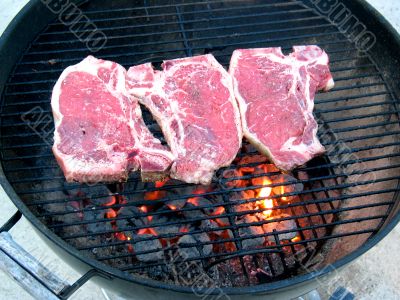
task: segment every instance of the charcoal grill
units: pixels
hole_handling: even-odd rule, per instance
[[[86,19],[79,19],[73,33],[70,29],[73,24],[63,24],[51,10],[40,1],[31,1],[10,24],[0,41],[2,71],[0,75],[1,103],[1,185],[20,211],[1,229],[4,233],[17,222],[22,213],[56,252],[85,275],[73,285],[60,285],[58,290],[40,279],[40,274],[28,270],[42,285],[52,289],[51,294],[66,299],[80,286],[92,277],[105,286],[129,295],[135,294],[151,298],[193,297],[200,294],[250,295],[254,297],[291,290],[298,294],[308,290],[322,277],[354,260],[381,240],[399,222],[399,181],[400,157],[398,96],[400,39],[396,32],[372,7],[360,0],[340,1],[377,38],[376,43],[365,51],[325,13],[318,10],[315,1],[252,0],[248,1],[161,1],[106,1],[76,1],[84,15],[108,38],[103,47],[89,49],[82,40],[88,32]],[[294,171],[295,182],[303,184],[304,190],[287,192],[270,198],[296,197],[296,201],[275,204],[272,211],[285,210],[291,213],[274,221],[295,220],[296,228],[250,235],[246,238],[272,237],[272,243],[246,250],[240,228],[267,224],[268,220],[249,224],[237,222],[237,216],[264,212],[265,208],[238,212],[236,206],[259,201],[259,197],[244,197],[231,201],[231,194],[268,187],[287,186],[294,182],[269,183],[244,187],[230,184],[235,181],[277,175],[278,171],[225,177],[230,170],[255,167],[260,163],[241,163],[241,158],[257,155],[246,143],[232,166],[219,170],[211,187],[200,191],[180,181],[159,187],[141,182],[137,174],[133,174],[126,185],[89,185],[67,184],[51,152],[51,119],[50,96],[52,87],[63,69],[91,54],[118,62],[126,67],[145,62],[160,64],[162,60],[211,53],[227,68],[232,50],[240,48],[281,46],[287,52],[295,44],[318,44],[329,54],[336,87],[330,92],[317,95],[315,112],[320,124],[320,138],[328,150],[327,154]],[[171,262],[174,266],[192,261],[200,264],[206,274],[218,265],[236,262],[245,280],[239,287],[232,282],[211,289],[207,286],[197,286],[162,280],[149,271],[166,264],[165,260],[143,262],[134,257],[168,250],[166,244],[160,249],[143,249],[133,252],[128,248],[138,242],[118,235],[128,231],[194,223],[223,217],[228,222],[221,228],[231,230],[232,234],[219,239],[180,245],[185,248],[232,243],[231,251],[207,253],[197,250],[197,255]],[[211,204],[167,210],[153,209],[174,201],[185,200],[201,196],[210,200]],[[247,265],[257,263],[252,257],[262,257],[272,266],[274,259],[281,267],[279,272],[270,265],[270,273],[252,275]],[[147,235],[139,241],[180,238],[188,233],[182,230],[157,235]],[[159,221],[150,224],[114,226],[120,221],[151,216]],[[124,208],[144,206],[153,207],[145,211],[136,210],[130,214],[114,215]],[[146,110],[145,121],[161,140],[162,135]],[[182,214],[191,211],[198,215],[179,221],[165,216]],[[300,247],[304,255],[288,263],[287,255]],[[200,215],[200,210],[215,209],[223,207],[222,213],[217,215]],[[281,234],[296,232],[297,238],[281,242]],[[155,192],[162,193],[160,197],[144,200],[145,194]],[[214,229],[197,229],[197,233],[210,232]],[[316,253],[324,258],[316,263]],[[94,213],[90,220],[84,214]],[[217,196],[220,202],[211,202]]]

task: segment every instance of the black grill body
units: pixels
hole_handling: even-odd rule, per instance
[[[127,67],[146,62],[160,64],[162,60],[211,53],[227,68],[232,50],[240,48],[281,46],[287,53],[294,44],[317,44],[326,50],[331,59],[331,66],[337,85],[332,92],[317,95],[315,112],[327,134],[320,136],[326,146],[347,144],[347,148],[334,148],[325,156],[294,172],[307,172],[309,177],[301,182],[307,187],[304,191],[291,193],[286,196],[298,196],[300,200],[292,205],[281,205],[276,208],[283,209],[314,205],[316,211],[306,211],[300,215],[293,213],[292,220],[319,217],[320,223],[310,222],[308,226],[299,226],[299,232],[308,231],[312,234],[288,245],[316,243],[320,252],[333,241],[359,240],[351,251],[337,257],[333,255],[324,263],[337,269],[360,255],[379,241],[398,221],[399,139],[398,98],[399,63],[397,57],[400,47],[399,37],[384,19],[362,1],[342,1],[377,38],[377,42],[369,52],[358,51],[354,41],[325,15],[318,11],[311,1],[172,1],[98,1],[80,1],[81,10],[108,37],[107,42],[99,52],[93,53],[39,1],[32,1],[18,16],[7,30],[0,44],[2,72],[0,78],[0,88],[2,92],[1,121],[1,159],[2,165],[1,184],[19,209],[34,225],[54,249],[79,270],[94,269],[102,284],[129,293],[133,288],[148,297],[166,297],[165,290],[169,290],[169,297],[176,297],[175,292],[193,294],[192,288],[157,281],[139,276],[136,272],[147,267],[141,263],[117,267],[110,262],[117,258],[109,254],[95,258],[87,253],[95,249],[127,243],[115,240],[106,245],[76,246],[75,240],[90,235],[86,232],[66,232],[59,229],[82,224],[67,217],[72,214],[67,211],[47,211],[43,206],[69,202],[71,191],[82,189],[89,192],[97,188],[63,184],[63,177],[50,150],[51,140],[41,134],[43,128],[29,126],[29,117],[39,112],[41,120],[37,124],[45,124],[51,113],[49,102],[52,87],[63,69],[91,54],[101,58],[113,60]],[[304,274],[298,271],[285,273],[284,277],[276,276],[267,283],[243,287],[227,287],[221,289],[228,294],[250,294],[257,295],[295,288],[306,291],[309,287],[305,283],[330,272],[331,268],[320,268]],[[224,217],[229,219],[228,229],[236,230],[234,205],[228,201],[230,193],[256,189],[261,187],[226,189],[230,181],[244,178],[217,181],[213,190],[201,193],[206,197],[218,195],[224,198]],[[115,197],[128,197],[158,190],[152,185],[142,185],[134,174],[129,181],[129,187],[119,191],[115,186],[108,188]],[[237,245],[237,251],[229,255],[242,261],[245,254],[266,253],[279,253],[283,246],[279,244],[256,251],[241,250],[242,237],[235,235],[230,241]],[[185,184],[179,183],[173,187],[164,187],[160,190],[185,189]],[[188,193],[175,196],[176,200],[189,198],[196,195]],[[124,231],[107,228],[101,231],[106,234]],[[374,178],[356,176],[372,172],[378,175]],[[117,202],[111,206],[116,209],[129,205]],[[111,195],[104,192],[96,195],[102,198]],[[145,113],[146,121],[151,124],[152,118]],[[83,225],[97,223],[92,221],[84,221]],[[169,200],[160,198],[154,204]],[[322,227],[325,231],[323,235],[317,233]],[[205,257],[200,256],[196,260],[204,262]],[[215,289],[211,292],[218,295],[221,290]],[[110,209],[98,206],[97,211]],[[140,201],[132,206],[145,205]],[[77,196],[74,201],[85,201]],[[326,222],[326,216],[331,216],[330,222]],[[226,259],[222,254],[216,258]],[[84,212],[90,209],[79,207]]]

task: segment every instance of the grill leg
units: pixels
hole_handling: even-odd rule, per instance
[[[72,285],[57,276],[43,265],[34,257],[13,240],[12,236],[8,232],[20,219],[22,215],[19,211],[0,228],[0,269],[12,278],[31,295],[36,299],[47,299],[52,300],[67,299],[84,284],[94,276],[99,276],[110,279],[110,277],[97,271],[92,269],[85,274]]]

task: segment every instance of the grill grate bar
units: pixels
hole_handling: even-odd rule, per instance
[[[396,104],[400,102],[396,100],[393,101],[388,101],[376,102],[365,104],[359,105],[355,105],[343,107],[334,108],[326,109],[315,109],[315,112],[318,113],[331,113],[341,111],[351,110],[356,109],[360,109],[370,107],[385,105],[392,104]]]
[[[222,3],[222,1],[220,0],[217,1],[207,0],[207,2],[200,2],[202,1],[193,2],[179,3],[164,5],[138,6],[127,8],[123,8],[117,9],[113,8],[105,10],[89,10],[85,11],[85,14],[90,15],[92,14],[105,13],[108,15],[112,13],[119,12],[130,12],[137,10],[144,10],[146,11],[150,9],[158,9],[173,8],[177,6],[182,7],[202,5],[209,5],[213,4]],[[291,2],[277,2],[269,3],[262,5],[252,5],[251,8],[256,7],[256,8],[267,7],[277,7],[298,4],[302,4],[302,1],[295,1],[291,0]],[[226,10],[237,9],[250,8],[247,6],[242,6],[238,7],[231,7],[219,9],[217,8],[213,9],[213,11]],[[230,3],[238,3],[242,2],[242,0],[229,0]],[[58,22],[54,22],[49,25],[61,25],[63,24]],[[200,12],[200,10],[196,10],[196,12]],[[71,14],[72,17],[75,14]]]
[[[203,19],[183,20],[180,22],[162,22],[146,24],[135,25],[117,26],[112,27],[98,26],[98,29],[104,31],[113,30],[111,31],[119,30],[123,30],[134,29],[158,26],[201,23],[218,20],[220,18],[209,18],[207,19]],[[217,26],[212,28],[213,30],[218,29],[226,29],[239,28],[251,25],[271,25],[282,24],[283,22],[288,23],[294,22],[297,23],[304,21],[319,20],[324,20],[324,17],[320,16],[316,16],[312,17],[292,18],[282,21],[282,19],[278,20],[269,21],[263,22],[259,22],[243,24],[231,25]],[[223,20],[232,19],[237,20],[241,18],[257,17],[268,16],[272,14],[269,12],[265,13],[261,12],[256,14],[244,14],[232,16],[225,16]],[[72,34],[68,29],[64,31],[56,31],[44,33],[39,36],[39,37],[51,36],[63,34]],[[279,14],[284,14],[287,16],[292,13],[305,12],[309,12],[309,9],[305,9],[303,10],[292,10],[284,12],[279,12]],[[200,27],[195,29],[186,29],[186,32],[194,32],[206,30],[207,28]],[[175,31],[166,31],[165,33],[175,33]],[[83,30],[78,30],[74,32],[86,32]],[[126,35],[123,37],[132,37],[132,35]],[[43,45],[43,42],[38,42],[38,45]],[[174,13],[170,13],[171,16],[175,15]],[[161,33],[159,32],[155,32],[156,34]]]
[[[339,222],[332,222],[332,225],[340,225],[373,220],[386,218],[388,216],[374,216],[372,217],[361,218]],[[242,241],[242,238],[234,238],[232,239],[220,240],[207,242],[196,244],[189,244],[184,246],[184,248],[192,247],[198,245],[208,245],[221,244],[227,242],[233,242]],[[196,260],[203,259],[208,259],[223,256],[229,254],[230,256],[237,255],[243,255],[242,252],[243,250],[227,253],[222,253],[207,255],[196,257]],[[119,258],[130,257],[135,254],[129,253],[125,253],[127,254],[114,255],[99,257],[97,258],[99,261],[110,260]],[[287,233],[292,231],[277,231],[275,232],[260,234],[250,236],[256,238],[261,237],[266,237],[281,233]],[[271,249],[277,251],[278,246],[266,246],[262,249],[266,251],[258,253],[271,253]],[[304,227],[304,229],[300,227],[299,231],[312,230],[318,228],[324,227],[324,225],[315,225],[315,228],[311,226]],[[155,249],[137,252],[136,255],[156,252],[164,249]],[[319,238],[315,231],[314,238],[310,238],[308,241],[312,241]],[[187,234],[188,233],[184,233],[179,236]],[[286,246],[287,244],[283,245]]]
[[[218,230],[212,229],[206,229],[194,231],[190,232],[193,234],[204,232],[208,232],[224,230],[228,229],[233,230],[240,228],[244,228],[254,226],[261,226],[265,224],[274,223],[277,221],[289,220],[293,220],[315,216],[320,216],[316,214],[315,215],[308,213],[300,216],[296,216],[288,218],[277,218],[272,221],[267,220],[256,222],[242,224],[238,224],[226,226],[221,226]],[[96,236],[100,235],[111,234],[130,231],[142,228],[152,228],[152,226],[147,226],[145,227],[141,226],[139,227],[126,227],[120,228],[116,230],[105,230],[97,232],[76,234],[63,236],[63,239],[70,240],[78,238]],[[174,232],[176,233],[161,234],[154,236],[149,237],[145,237],[137,241],[148,241],[157,239],[161,238],[165,239],[183,236],[189,234],[186,232]],[[319,225],[300,226],[295,230],[287,230],[277,231],[277,233],[286,233],[295,231],[306,230],[310,230],[318,228],[322,228],[326,227],[326,224],[317,224]],[[366,217],[366,220],[374,219],[379,218],[384,218],[388,215],[380,215],[378,216],[370,216]],[[241,241],[248,238],[246,235],[246,238],[239,237],[235,237],[228,241],[236,242],[234,241]],[[258,235],[253,235],[250,237],[263,236],[271,236],[273,235],[272,231]],[[215,241],[211,241],[203,244],[217,244],[221,243],[221,240],[217,240]],[[340,224],[333,224],[335,225],[344,224],[345,220],[341,221],[336,221]],[[249,213],[258,212],[252,210],[247,212]],[[350,211],[354,209],[350,209],[346,211]],[[187,219],[183,222],[187,223]],[[352,222],[354,219],[349,220]]]
[[[282,221],[300,219],[306,217],[322,216],[355,210],[359,210],[365,208],[383,206],[387,206],[393,204],[393,201],[386,201],[384,202],[374,203],[349,207],[338,208],[310,213],[297,215],[294,212],[292,216],[283,218],[274,218],[272,222],[269,220],[264,221],[260,224],[256,222],[247,224],[256,225],[260,225]],[[47,226],[52,229],[56,229],[74,226],[78,226],[99,223],[106,223],[119,220],[125,220],[131,218],[136,218],[149,216],[146,214],[139,215],[134,215],[96,220],[77,221],[69,223],[60,223]],[[192,218],[181,221],[173,221],[153,223],[147,225],[121,228],[119,231],[111,231],[113,232],[117,232],[121,231],[145,229],[150,227],[155,228],[165,226],[188,224],[203,220],[202,216],[197,218]],[[250,214],[259,213],[263,211],[262,209],[241,211],[241,213],[229,212],[222,215],[205,217],[211,220],[221,218],[226,218]],[[207,232],[222,231],[228,229],[232,229],[232,225],[227,226],[222,226],[215,229],[214,228],[208,229],[203,229]],[[221,204],[213,206],[203,206],[190,210],[197,210],[221,206]],[[313,204],[321,204],[317,199],[306,203]],[[304,204],[300,204],[296,202],[289,207],[304,206]],[[174,236],[175,232],[164,236],[158,235],[160,237],[167,237]],[[230,202],[227,202],[227,207],[236,206]],[[287,205],[282,205],[276,209],[287,208]],[[325,224],[325,226],[330,226],[330,224]]]
[[[260,253],[271,253],[278,252],[278,246],[266,246],[262,249],[252,250],[243,250],[239,252],[223,253],[218,253],[206,256],[197,256],[199,257],[185,259],[184,261],[192,261],[207,258],[211,258],[224,256],[229,255],[230,258],[247,255],[252,255]],[[376,230],[368,229],[366,230],[362,230],[350,233],[336,234],[332,235],[330,237],[321,237],[311,238],[304,241],[292,242],[287,243],[280,247],[293,245],[300,244],[305,244],[313,242],[323,241],[329,239],[362,234],[372,233]],[[166,263],[164,262],[160,263],[156,263],[143,265],[137,265],[128,269],[125,269],[128,267],[124,267],[123,271],[124,270],[142,269],[143,267],[147,268],[153,266],[155,266]],[[132,256],[130,252],[129,254],[123,254],[116,256],[112,256],[101,258],[96,258],[101,261]],[[143,251],[139,254],[146,253],[150,253],[147,251]]]
[[[132,16],[110,17],[109,15],[105,18],[91,18],[91,22],[106,22],[122,20],[142,19],[145,18],[156,17],[175,16],[175,14],[165,13],[160,14],[148,14],[140,16]],[[249,7],[243,6],[239,7],[230,7],[218,9],[218,8],[213,9],[213,12],[219,12],[217,11],[225,12],[235,10],[241,10]],[[267,8],[275,5],[273,4],[262,4],[260,5],[255,5],[251,8]],[[281,10],[274,13],[270,13],[269,16],[286,13],[290,12],[290,10]],[[304,11],[312,12],[312,9],[308,8],[303,8],[301,9],[297,9],[296,12],[306,12]],[[292,3],[283,2],[281,6],[290,5],[297,5],[301,2],[290,2]],[[196,10],[196,14],[205,13],[209,13],[209,9],[205,10]],[[55,23],[49,25],[51,26],[58,25],[62,25],[62,23]],[[181,5],[179,4],[174,4],[171,8],[176,9],[174,8]],[[181,12],[184,14],[193,14],[192,10],[191,12]],[[223,18],[218,18],[218,20],[225,20],[224,16]],[[75,24],[84,23],[84,21],[78,22]],[[210,19],[210,21],[214,21],[216,19]],[[149,10],[149,7],[145,8]],[[229,19],[229,17],[226,18]],[[249,17],[252,15],[248,16]]]
[[[397,121],[380,122],[366,125],[354,126],[344,128],[332,129],[331,132],[334,133],[338,133],[356,131],[360,130],[386,126],[391,125],[399,124],[399,121],[395,120]],[[45,147],[49,145],[46,143],[33,143],[29,144],[23,143],[25,144],[15,144],[8,146],[4,146],[3,149],[6,150],[17,149],[21,149],[35,147]],[[9,127],[13,126],[11,124],[7,126],[4,123],[4,126],[0,126],[1,127]],[[14,171],[14,169],[7,169],[8,173]],[[26,122],[22,124],[18,125],[19,126],[23,125],[26,126]],[[46,123],[41,123],[39,122],[38,124],[35,125],[44,124]],[[342,141],[339,138],[339,142]],[[20,171],[22,169],[16,169]],[[30,179],[34,181],[34,178]],[[388,145],[393,146],[393,144]],[[53,166],[57,166],[59,165],[55,165]]]
[[[351,150],[341,151],[340,154],[347,154],[370,150],[375,149],[379,149],[383,147],[397,146],[400,145],[400,142],[395,142],[379,145],[369,146],[357,148],[349,149]],[[353,164],[364,162],[371,161],[400,156],[400,153],[394,154],[364,158],[366,159],[354,160],[348,161],[341,164],[347,166]],[[309,171],[317,169],[321,169],[337,167],[341,165],[337,163],[329,163],[314,167],[303,167],[298,169],[304,171]],[[22,194],[28,194],[44,192],[54,192],[58,189],[47,189],[45,190],[34,190],[22,191]],[[71,190],[79,188],[81,186],[78,184],[68,186],[63,188],[66,190]],[[20,168],[11,170],[6,172],[31,170],[33,168],[28,167],[24,168]],[[37,204],[45,204],[54,203],[54,201],[58,199],[53,199],[46,202],[34,202]],[[336,178],[341,176],[339,175],[335,176],[331,177],[328,176],[318,177],[319,179],[323,179]],[[382,170],[391,168],[393,166],[398,166],[396,165],[390,165],[388,166],[382,167]],[[247,166],[254,166],[254,164],[249,164],[245,165],[240,165],[240,167]],[[122,195],[126,195],[135,194],[135,193],[122,193]],[[106,195],[101,195],[98,197],[104,197],[111,196],[108,194]],[[242,176],[243,179],[248,178],[257,177],[255,176],[250,177]],[[170,188],[179,188],[180,186],[175,185]],[[145,190],[141,190],[136,193],[142,193]],[[263,175],[273,175],[275,174],[269,173]],[[59,168],[58,165],[54,165],[55,168]],[[77,200],[84,200],[78,197]],[[41,169],[45,167],[45,166],[37,168]],[[377,171],[381,169],[375,169]],[[12,183],[18,183],[17,181]],[[150,189],[149,191],[154,191]],[[118,195],[114,193],[113,195]]]
[[[236,46],[253,44],[266,43],[271,43],[281,41],[286,41],[296,39],[301,39],[337,35],[341,35],[341,33],[336,30],[331,32],[307,34],[298,35],[294,35],[289,37],[284,37],[272,38],[261,40],[254,42],[246,41],[220,45],[221,46],[216,45],[215,48],[221,47]],[[173,53],[181,51],[185,51],[185,48],[178,48],[176,49],[167,49],[156,51],[153,50],[149,51],[135,51],[131,52],[127,51],[122,53],[108,54],[101,55],[101,58],[108,59],[126,57],[134,56],[137,55],[154,54]],[[31,60],[27,60],[20,62],[20,66],[27,65],[48,64],[48,60],[36,60],[30,61]],[[227,35],[203,37],[194,39],[189,39],[190,42],[201,40],[220,39],[224,38],[228,38],[232,36],[232,34]],[[115,46],[110,46],[118,49],[126,47],[130,48],[133,46],[141,46],[158,45],[159,43],[152,42],[150,43],[137,45],[133,44],[128,44]],[[241,36],[258,35],[268,33],[268,31],[261,31],[259,32],[255,32],[244,34],[238,34],[236,35]],[[69,63],[77,61],[77,58],[67,58],[63,59],[58,59],[57,62]],[[207,47],[205,45],[197,46],[191,48],[194,50],[202,50]],[[290,28],[285,31],[297,31],[297,28]],[[313,29],[315,26],[310,26],[306,29]],[[179,40],[174,42],[183,42],[183,40]],[[87,52],[86,48],[81,51]],[[166,42],[159,42],[162,44],[166,44]],[[78,50],[73,52],[80,52]],[[67,50],[62,52],[68,52]]]
[[[363,119],[367,118],[378,117],[388,115],[393,115],[396,113],[394,112],[383,112],[375,114],[371,114],[357,115],[349,117],[341,118],[340,120],[335,119],[323,120],[327,125],[327,123],[342,122],[357,119]],[[46,157],[54,157],[49,147],[43,150],[47,151],[40,154],[31,155],[9,156],[5,155],[3,158],[4,161],[27,160],[28,159]],[[25,137],[34,136],[40,137],[34,132],[31,133],[13,134],[7,136],[7,138]],[[359,140],[365,140],[370,139],[369,135],[359,137]],[[395,132],[388,132],[384,134],[388,135],[395,135],[399,133]],[[349,131],[345,128],[344,129],[345,131]],[[373,127],[375,126],[367,125]]]
[[[284,24],[294,22],[298,23],[302,20],[309,20],[309,18],[303,18],[294,20],[290,19],[286,20],[250,23],[233,25],[229,25],[210,27],[201,27],[194,29],[185,29],[185,33],[198,32],[207,31],[205,32],[210,32],[221,29],[232,29],[252,26],[256,26],[278,24]],[[128,34],[112,35],[107,37],[108,40],[122,39],[140,37],[152,37],[156,35],[160,35],[181,33],[180,29],[175,30],[165,31],[157,31],[146,33]],[[65,43],[71,44],[72,43],[80,44],[80,40],[72,40],[74,41],[68,40],[62,40],[41,42],[37,42],[36,45],[42,46],[43,45],[61,45]],[[62,53],[71,51],[69,48],[64,50],[35,51],[30,51],[28,55],[35,54]],[[259,32],[262,33],[272,33],[289,30],[289,28],[283,28],[281,29],[270,30]],[[181,21],[174,23],[180,27],[181,25],[193,23],[192,21],[179,20]],[[313,25],[317,28],[331,27],[334,25],[328,24]],[[165,44],[181,42],[184,40],[171,40],[160,44]],[[248,17],[248,15],[240,15],[231,17],[235,19],[243,17]],[[190,41],[203,40],[210,37],[202,37],[198,39],[190,39]],[[79,51],[88,50],[85,48],[74,48],[72,50]],[[309,29],[310,26],[303,27],[299,26],[298,29]],[[254,14],[250,17],[257,17],[264,14]],[[117,46],[109,47],[106,46],[101,49],[110,49]],[[156,26],[165,26],[165,23],[160,23]],[[128,44],[131,45],[140,46],[143,44]],[[158,46],[159,43],[151,43]],[[205,20],[194,20],[203,22]],[[150,26],[153,24],[146,24],[146,26]],[[133,28],[137,29],[139,27],[135,26]],[[217,38],[214,34],[212,38]],[[252,33],[256,35],[256,32]],[[231,35],[227,35],[228,38]],[[124,44],[120,45],[124,47]],[[181,15],[182,12],[177,16]]]
[[[23,71],[17,71],[12,75],[33,75],[47,73],[59,73],[65,69],[63,68],[55,68],[55,67],[50,70],[45,70]],[[321,41],[320,44],[322,46],[332,45],[336,45],[340,43],[348,43],[348,40],[330,40],[328,41]],[[348,48],[333,51],[329,51],[329,54],[335,53],[348,52],[358,50],[354,47]],[[228,46],[237,46],[246,45],[246,43],[251,45],[259,43],[250,41],[249,42],[245,42],[227,45]],[[172,51],[157,52],[145,53],[139,53],[140,54],[161,54],[165,55],[164,53],[174,52]],[[230,56],[231,53],[223,55],[215,54],[216,58],[223,56]],[[173,56],[171,57],[164,57],[163,60],[173,59],[177,57]],[[184,51],[184,47],[179,49],[175,49],[175,51]],[[291,49],[291,47],[282,47],[283,50]],[[107,56],[103,55],[99,58],[107,59]],[[129,56],[134,56],[138,53],[136,53],[126,55]],[[46,65],[48,65],[48,61],[41,61]],[[74,60],[75,63],[79,62],[79,58]],[[131,65],[135,63],[127,63],[124,65]],[[368,64],[368,66],[376,66],[373,64]],[[148,62],[147,60],[143,60],[142,63]],[[366,66],[360,65],[360,69],[361,68]],[[342,57],[341,61],[345,60]],[[353,61],[356,58],[352,58]],[[350,68],[355,69],[356,67]]]
[[[362,151],[377,149],[379,149],[399,145],[398,141],[393,143],[379,144],[375,144],[371,146],[368,146],[356,148],[351,148],[350,150],[345,152],[344,154],[350,153],[354,153]],[[53,163],[53,165],[49,164],[48,164],[41,166],[29,167],[7,168],[6,171],[9,172],[14,172],[32,170],[58,168],[60,167],[58,165]],[[338,165],[333,164],[324,164],[320,166],[322,169],[325,168],[334,167]],[[306,171],[312,170],[316,168],[317,167],[304,167],[299,169],[299,170]],[[378,156],[380,157],[376,157],[376,161],[377,160],[384,158],[388,158],[386,156],[384,157]],[[74,186],[70,188],[77,188],[80,186],[78,185]],[[355,162],[356,161],[347,164],[357,163],[359,161]]]
[[[392,143],[378,144],[374,144],[374,145],[355,148],[351,148],[348,150],[342,151],[341,154],[349,154],[364,151],[400,145],[400,142],[394,142]],[[361,160],[352,160],[345,163],[346,166],[357,163],[371,161],[400,156],[400,153],[396,154],[392,154],[365,158]],[[59,166],[55,164],[52,166],[47,164],[43,166],[11,168],[6,170],[8,172],[14,172],[39,169],[54,168],[59,168]],[[318,166],[308,167],[300,167],[299,170],[306,171],[313,171],[311,170],[330,168],[339,166],[339,164],[331,163],[325,163],[327,164],[322,164]],[[58,190],[54,189],[49,189],[51,190],[34,191],[36,190],[27,191],[23,191],[23,194],[26,194],[42,192],[54,192]],[[72,185],[65,189],[70,190],[79,188],[80,184],[75,184],[77,185]],[[250,164],[246,165],[242,165],[239,167],[246,166],[252,166],[255,164]],[[331,154],[336,155],[335,152]],[[102,196],[105,197],[106,195]]]
[[[370,93],[358,95],[354,95],[345,97],[339,97],[331,99],[320,100],[316,99],[314,102],[317,104],[323,104],[332,102],[336,102],[352,100],[367,97],[389,95],[389,93],[387,92],[377,92],[375,93]],[[7,104],[3,105],[3,107],[11,107],[23,105],[42,104],[49,104],[49,99],[44,99],[46,100],[36,100],[28,101],[14,102]],[[12,124],[4,124],[0,125],[3,127],[8,126],[13,126],[26,125],[26,123],[22,122],[16,122]],[[55,84],[56,80],[55,78],[55,80],[51,80],[53,86]],[[23,84],[31,85],[34,83],[27,82]],[[48,89],[50,90],[46,90],[46,93],[51,93],[52,90]],[[363,77],[356,77],[353,79],[360,79]],[[335,81],[339,81],[336,78]],[[7,87],[9,86],[11,85],[7,85]],[[317,96],[319,95],[318,93]]]
[[[358,95],[354,95],[343,97],[336,97],[336,98],[320,100],[316,99],[315,102],[317,104],[323,104],[328,103],[345,101],[349,100],[353,100],[363,98],[378,96],[390,95],[390,93],[386,91],[384,92],[369,93]]]
[[[374,82],[366,84],[359,84],[357,85],[340,87],[332,89],[330,92],[331,93],[339,91],[356,89],[377,86],[386,84],[382,81],[376,81],[378,82]],[[6,92],[5,95],[8,96],[31,95],[32,94],[47,94],[51,93],[52,90],[48,89],[44,90],[36,90],[32,91],[16,92]],[[8,113],[2,113],[1,116],[6,117],[17,116],[22,115],[26,113],[25,111],[18,111],[20,112]],[[44,109],[43,108],[42,113],[51,113],[50,109]],[[397,100],[390,102],[393,103],[398,103],[398,101]],[[44,100],[42,103],[45,104],[49,102]],[[323,112],[332,112],[332,110],[327,110]],[[326,101],[322,101],[318,103],[318,104],[322,102]],[[352,109],[352,107],[351,107],[347,109]],[[373,106],[374,105],[368,104],[369,105]],[[353,107],[356,108],[360,108],[358,107]],[[362,96],[357,96],[360,97]]]
[[[282,195],[287,197],[292,196],[296,196],[319,192],[339,190],[357,186],[368,185],[372,183],[384,182],[396,180],[400,178],[399,176],[390,176],[392,177],[380,178],[375,180],[357,181],[359,182],[346,183],[328,187],[316,188],[299,192],[286,193],[279,195],[270,196],[268,199],[279,199]],[[73,211],[64,211],[43,213],[38,215],[40,218],[52,216],[58,216],[74,214],[82,212],[97,211],[101,211],[111,209],[117,209],[126,206],[149,205],[164,203],[172,200],[172,199],[160,199],[156,201],[152,201],[148,200],[144,201],[135,201],[135,205],[130,203],[126,204],[115,204],[105,207],[101,207],[77,209]],[[284,205],[274,206],[273,210],[299,206],[306,205],[312,203],[323,203],[328,201],[335,201],[379,194],[384,193],[392,193],[400,190],[400,188],[395,189],[377,190],[364,193],[352,194],[350,198],[348,194],[335,197],[330,197],[322,200],[322,202],[300,202]],[[263,197],[256,197],[258,198],[242,199],[235,199],[235,202],[226,203],[226,205],[238,205],[246,203],[256,202],[267,198]],[[254,190],[262,188],[263,186],[255,186],[250,188],[237,188],[232,190],[232,192],[238,192],[248,190]],[[163,214],[174,213],[174,211],[169,212],[165,211],[159,212],[155,212],[147,213],[147,215],[151,216]],[[217,216],[211,216],[210,219],[215,219],[229,216],[226,214],[222,214]],[[191,211],[199,209],[199,207],[194,208],[183,208],[179,211]],[[181,200],[190,198],[189,196],[185,196],[176,198],[173,199],[174,200]],[[221,204],[217,205],[210,205],[204,208],[220,207]],[[264,187],[284,185],[279,183],[277,184],[265,185]],[[237,216],[244,215],[241,213],[233,213]],[[192,195],[192,197],[198,197],[198,195]],[[265,210],[259,210],[260,213]],[[103,233],[110,233],[111,231]]]

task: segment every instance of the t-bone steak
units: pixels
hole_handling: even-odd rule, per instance
[[[281,170],[289,170],[304,164],[317,155],[324,153],[325,149],[318,140],[317,135],[318,126],[313,115],[315,93],[319,90],[329,91],[335,85],[329,69],[329,59],[327,54],[317,46],[298,46],[293,48],[293,52],[285,57],[280,48],[267,48],[238,50],[234,51],[231,61],[229,71],[233,79],[234,91],[240,110],[244,135],[258,150],[269,157]]]
[[[126,90],[126,69],[114,62],[102,60],[89,56],[81,62],[64,70],[54,87],[51,102],[55,124],[53,152],[66,177],[67,181],[89,182],[112,182],[125,181],[128,177],[130,171],[141,169],[143,180],[154,180],[158,179],[167,173],[173,159],[172,153],[162,145],[150,132],[144,123],[139,105],[136,99],[130,96]]]
[[[211,54],[193,57],[166,61],[162,65],[163,71],[155,71],[150,63],[140,65],[132,67],[128,70],[128,85],[131,94],[139,98],[139,101],[149,109],[160,126],[173,154],[176,158],[171,167],[170,177],[190,183],[210,184],[215,170],[228,165],[232,162],[241,146],[242,132],[240,121],[240,114],[234,97],[231,78],[227,72],[216,60]]]

